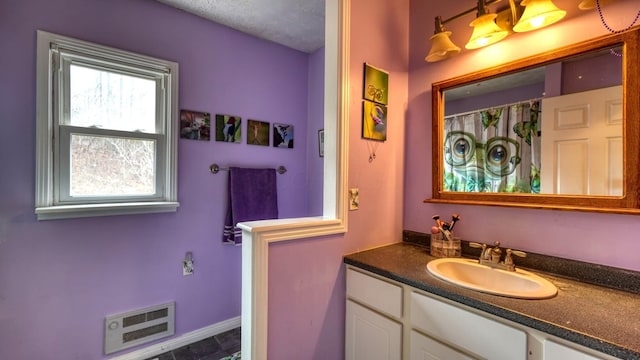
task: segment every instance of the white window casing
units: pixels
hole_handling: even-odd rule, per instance
[[[74,39],[42,31],[37,31],[36,158],[36,198],[35,211],[39,220],[176,211],[179,205],[177,197],[177,147],[179,130],[178,103],[178,63],[171,62]],[[147,119],[146,127],[135,121],[115,121],[111,126],[111,114],[97,114],[107,125],[100,122],[79,124],[71,121],[70,76],[72,66],[76,69],[98,72],[145,83],[154,96],[145,98],[150,106],[142,108]],[[116,182],[124,178],[113,177],[117,193],[104,192],[72,193],[72,146],[74,139],[97,139],[120,140],[117,144],[131,144],[149,151],[140,158],[147,160],[147,188],[130,192],[128,181]],[[91,112],[100,111],[111,107],[90,107]],[[142,168],[132,160],[129,169]],[[123,154],[128,150],[114,145]],[[101,166],[97,158],[94,166]],[[133,99],[122,100],[133,103]]]

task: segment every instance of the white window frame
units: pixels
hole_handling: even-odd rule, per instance
[[[178,115],[178,67],[177,63],[124,51],[38,30],[37,34],[36,159],[36,198],[35,211],[39,220],[148,213],[176,211],[179,204],[177,198],[177,147],[179,130]],[[68,62],[76,60],[111,70],[128,69],[133,73],[146,75],[158,84],[158,103],[155,134],[123,132],[111,130],[84,128],[62,125],[60,120],[68,106],[68,86],[64,74],[68,74],[63,67],[68,67]],[[68,177],[69,162],[63,160],[68,158],[70,136],[72,134],[122,136],[130,138],[156,141],[156,160],[155,193],[148,196],[84,198],[70,199]]]

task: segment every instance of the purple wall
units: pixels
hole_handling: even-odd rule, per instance
[[[0,58],[4,70],[0,84],[0,113],[4,127],[1,137],[0,208],[0,359],[100,359],[103,315],[167,300],[177,300],[178,332],[184,332],[239,315],[239,248],[220,246],[214,232],[223,209],[214,202],[225,180],[208,174],[205,167],[221,158],[231,161],[229,149],[252,150],[235,144],[180,142],[180,194],[182,205],[177,214],[170,214],[37,222],[33,213],[35,110],[35,28],[41,28],[160,56],[181,62],[181,107],[214,111],[236,112],[243,117],[262,115],[266,121],[275,121],[265,112],[279,110],[269,106],[259,107],[261,84],[249,85],[209,71],[250,61],[263,61],[254,51],[244,56],[221,58],[219,42],[236,46],[240,40],[258,42],[232,32],[217,36],[220,27],[148,1],[102,0],[3,0],[0,10],[0,42],[5,50]],[[352,0],[349,123],[348,187],[360,187],[360,210],[349,212],[347,234],[273,244],[269,251],[269,354],[271,359],[341,359],[344,355],[344,278],[342,255],[400,240],[402,228],[427,232],[432,214],[458,212],[464,217],[459,228],[461,237],[481,241],[498,240],[518,248],[639,270],[636,254],[640,251],[635,235],[640,229],[637,216],[484,207],[423,204],[431,191],[431,83],[545,50],[540,46],[560,46],[603,34],[596,12],[585,12],[581,18],[553,25],[559,29],[517,35],[484,50],[468,51],[442,63],[428,64],[423,61],[432,29],[434,15],[449,16],[467,8],[470,4],[425,0]],[[369,164],[369,143],[360,138],[362,63],[367,61],[390,72],[389,139],[377,147],[377,159]],[[637,0],[620,0],[607,9],[607,16],[625,26],[637,10]],[[183,279],[178,263],[187,250],[195,251],[196,273]],[[467,19],[448,24],[460,46],[469,32]],[[222,81],[246,96],[233,96],[211,83]],[[558,7],[575,7],[575,0],[556,0]],[[256,105],[255,115],[236,110]],[[155,15],[165,22],[138,21]],[[232,99],[243,99],[245,104],[235,104]],[[509,228],[504,230],[504,219],[509,219]],[[31,325],[21,325],[18,315]],[[270,149],[282,155],[286,149]]]
[[[511,104],[536,98],[542,98],[544,90],[544,83],[537,83],[524,86],[516,87],[506,90],[465,98],[445,102],[445,116],[457,114],[477,110],[486,109],[493,106],[497,106]]]
[[[622,84],[622,57],[607,52],[603,55],[579,61],[566,62],[562,64],[562,94],[568,94],[618,85]]]
[[[308,91],[308,80],[323,72],[321,63],[308,70],[309,55],[245,35],[151,0],[3,0],[0,6],[0,64],[4,70],[0,84],[0,118],[3,126],[0,143],[0,339],[0,359],[99,359],[103,357],[103,318],[108,315],[169,301],[176,301],[176,334],[182,334],[240,315],[240,274],[241,248],[220,243],[225,204],[226,173],[211,175],[208,170],[209,164],[257,166],[287,165],[288,174],[278,176],[281,217],[305,215],[308,210],[307,192],[321,190],[308,188],[306,176],[308,140],[306,124],[308,93],[317,91],[314,86]],[[294,150],[249,145],[185,140],[179,140],[179,198],[181,205],[176,213],[46,221],[38,222],[34,213],[35,163],[35,73],[37,28],[43,30],[179,62],[180,66],[179,108],[241,116],[245,142],[247,118],[294,124],[296,139]],[[194,251],[195,275],[182,277],[181,260],[187,251]],[[316,134],[316,124],[309,131]]]
[[[324,63],[325,50],[321,48],[309,56],[309,80],[307,128],[307,173],[308,189],[315,189],[309,192],[308,199],[308,216],[319,216],[323,214],[323,189],[324,163],[323,158],[319,156],[318,135],[318,130],[324,128]]]

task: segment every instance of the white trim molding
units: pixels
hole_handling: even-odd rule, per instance
[[[349,52],[350,0],[326,0],[325,19],[325,139],[323,217],[316,217],[257,221],[238,224],[242,231],[242,358],[253,360],[267,360],[268,316],[268,248],[270,243],[298,239],[343,233],[347,231],[347,214],[348,136]]]
[[[175,212],[178,207],[178,165],[179,112],[178,101],[179,79],[179,63],[152,57],[47,32],[37,29],[36,90],[36,145],[35,210],[38,220],[45,220],[148,213]],[[72,62],[84,67],[98,66],[106,73],[121,73],[155,82],[155,127],[155,131],[148,134],[129,130],[100,129],[90,126],[68,123],[69,77]],[[155,170],[155,185],[153,194],[140,194],[132,196],[122,194],[71,196],[70,191],[70,141],[72,131],[84,136],[96,136],[119,137],[136,141],[144,140],[156,143],[154,152]]]
[[[160,343],[138,350],[110,358],[108,360],[144,360],[179,348],[205,339],[225,332],[241,326],[241,317],[235,317],[203,328],[198,329]]]

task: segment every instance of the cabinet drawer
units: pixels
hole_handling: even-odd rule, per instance
[[[543,359],[549,359],[578,360],[599,360],[604,358],[593,356],[549,340],[544,341],[544,354]]]
[[[346,278],[347,276],[347,296],[364,304],[385,313],[398,318],[402,317],[402,287],[373,277],[351,269],[347,269]]]
[[[475,360],[470,357],[436,341],[413,330],[412,329],[410,339],[410,360],[422,360],[426,359],[441,360]]]
[[[486,359],[507,359],[514,360],[527,358],[527,336],[525,332],[432,298],[413,292],[411,298],[410,318],[413,327],[421,330],[433,337]]]

